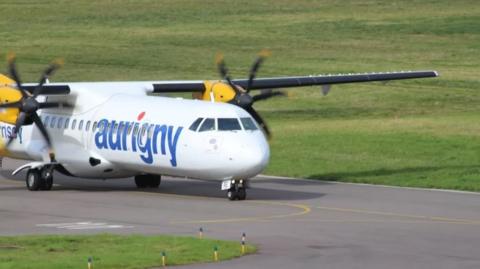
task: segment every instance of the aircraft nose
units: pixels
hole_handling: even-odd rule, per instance
[[[252,177],[260,173],[264,170],[267,165],[269,160],[270,154],[268,143],[262,141],[254,144],[242,147],[241,154],[241,162],[242,166],[248,177]]]

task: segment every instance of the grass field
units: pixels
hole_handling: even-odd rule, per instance
[[[0,3],[1,10],[0,25],[1,40],[0,55],[12,50],[17,52],[23,76],[26,80],[36,80],[39,72],[52,58],[65,57],[66,66],[54,79],[58,81],[197,79],[214,79],[218,77],[213,61],[216,52],[223,51],[232,73],[236,78],[245,77],[256,51],[268,47],[273,53],[260,72],[259,76],[303,75],[325,73],[435,69],[441,74],[441,78],[420,80],[334,86],[332,92],[324,98],[319,87],[291,90],[293,97],[273,100],[256,105],[268,121],[274,134],[271,163],[266,172],[270,174],[331,180],[456,189],[480,191],[480,91],[480,5],[474,0],[396,1],[366,0],[353,1],[285,1],[160,1],[156,0],[72,1],[5,0]]]
[[[167,265],[175,265],[208,262],[213,262],[213,248],[217,246],[219,260],[225,260],[241,256],[240,243],[215,240],[168,236],[147,236],[133,235],[123,236],[107,234],[75,236],[71,235],[47,235],[11,237],[6,236],[0,237],[0,269],[26,269],[87,268],[87,261],[90,256],[93,260],[93,268],[107,269],[111,268],[134,269],[162,267],[162,252],[165,252]],[[246,254],[256,251],[254,246],[246,246]]]

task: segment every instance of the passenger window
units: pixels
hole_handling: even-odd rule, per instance
[[[252,118],[247,117],[245,118],[240,118],[240,119],[245,130],[257,130],[258,128],[252,119]]]
[[[91,122],[89,121],[87,121],[86,126],[86,131],[89,131],[90,130],[90,126]]]
[[[64,129],[67,129],[69,125],[70,118],[66,118],[65,120]]]
[[[113,131],[111,132],[116,133],[117,133],[118,125],[118,123],[114,123],[116,124],[112,125]]]
[[[50,124],[50,128],[54,128],[55,126],[56,121],[56,117],[52,117]]]
[[[81,120],[79,121],[78,130],[82,130],[83,126],[83,120]]]
[[[75,118],[72,122],[72,127],[71,127],[73,131],[76,127],[76,123],[77,121]]]
[[[48,116],[46,116],[44,120],[44,124],[47,128],[48,124],[50,117]]]
[[[195,120],[189,128],[190,130],[195,131],[196,131],[201,122],[202,122],[203,118],[199,118]]]
[[[208,119],[205,119],[201,126],[199,130],[199,132],[203,132],[208,131],[215,130],[215,119],[211,118],[206,118]]]
[[[99,122],[98,125],[99,132],[103,132],[106,127],[107,124],[104,122]]]
[[[60,129],[63,125],[63,118],[59,118],[58,121],[57,128]]]
[[[240,124],[236,118],[219,118],[218,121],[218,130],[221,131],[230,131],[241,130],[241,128]]]
[[[133,125],[134,124],[129,124],[128,131],[128,135],[130,135],[132,133]]]
[[[97,127],[97,122],[96,120],[93,124],[92,129],[92,131],[95,131]]]

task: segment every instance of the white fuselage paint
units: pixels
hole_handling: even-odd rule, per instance
[[[43,121],[48,117],[47,128],[52,139],[56,160],[70,173],[75,176],[104,179],[131,176],[146,173],[194,178],[223,180],[230,179],[248,179],[258,174],[268,165],[269,155],[269,147],[264,135],[260,130],[220,131],[216,130],[201,132],[188,130],[192,123],[198,118],[232,118],[251,117],[246,111],[239,107],[230,104],[152,96],[147,96],[146,92],[152,83],[145,84],[135,83],[70,83],[71,94],[67,96],[49,96],[48,101],[62,100],[74,104],[74,110],[47,109],[39,113]],[[33,160],[48,160],[46,146],[37,128],[30,125],[23,128],[8,150],[11,157]],[[102,132],[100,128],[92,128],[95,123],[106,122],[125,126]],[[148,127],[143,136],[135,136],[127,131],[129,126],[134,129],[135,125]],[[12,125],[0,123],[0,130],[5,130],[5,135],[0,135],[4,143],[8,140],[8,130]],[[100,164],[92,166],[90,158],[100,160]],[[52,116],[57,120],[52,125]],[[72,130],[72,121],[77,122]],[[79,129],[80,121],[83,126]],[[68,118],[68,125],[64,124]]]

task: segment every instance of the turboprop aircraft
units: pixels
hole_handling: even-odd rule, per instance
[[[32,191],[52,189],[54,172],[76,177],[103,179],[134,177],[137,188],[154,188],[159,187],[162,175],[221,180],[221,189],[225,190],[230,200],[245,200],[249,179],[262,172],[268,163],[270,152],[267,140],[271,131],[252,105],[256,102],[283,94],[273,89],[321,85],[325,95],[333,84],[435,77],[439,75],[434,71],[419,71],[264,78],[256,78],[257,70],[267,55],[261,52],[252,66],[247,79],[231,79],[222,56],[218,57],[217,64],[222,80],[95,82],[77,82],[51,83],[47,80],[60,66],[60,62],[53,62],[43,73],[38,84],[22,84],[17,70],[15,56],[9,55],[8,62],[9,77],[0,74],[0,155],[32,161],[14,170],[13,175],[26,169],[26,187]],[[152,96],[151,93],[176,93],[193,92],[193,99]],[[253,96],[253,90],[264,90]]]

